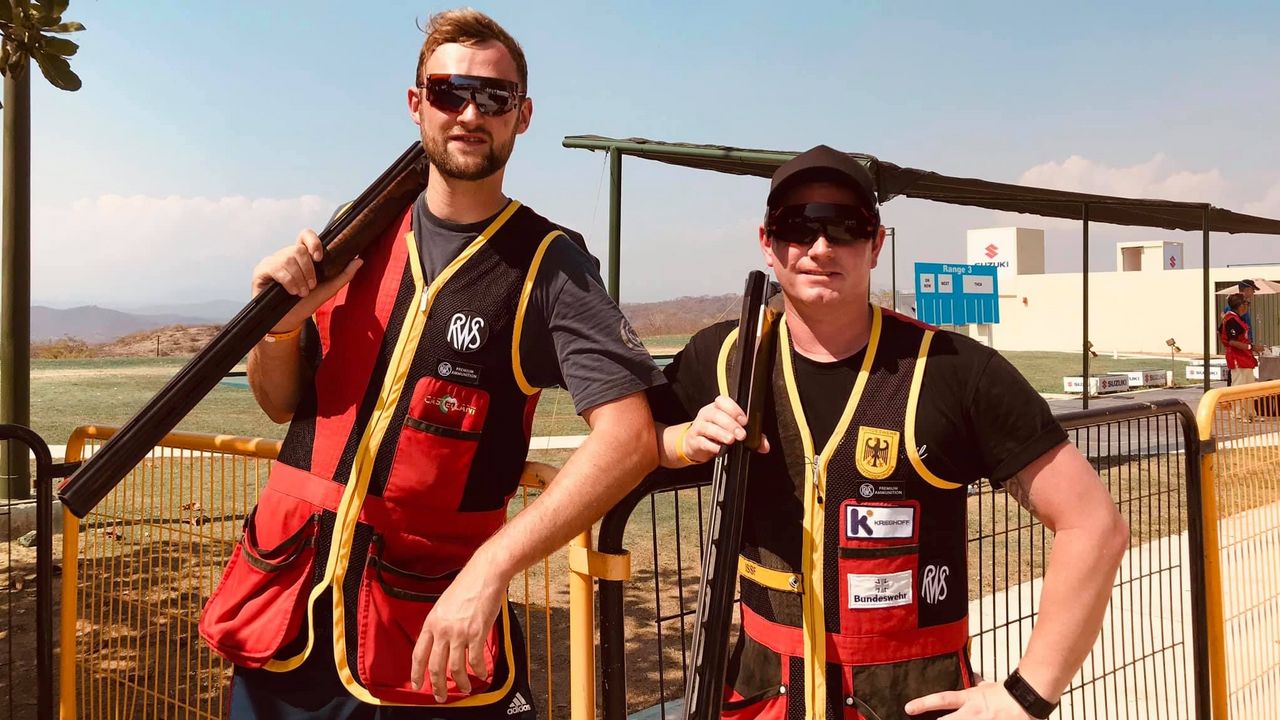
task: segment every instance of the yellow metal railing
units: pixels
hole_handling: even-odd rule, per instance
[[[83,521],[64,513],[60,680],[61,717],[106,720],[129,718],[225,718],[230,666],[201,643],[196,629],[201,608],[215,585],[280,448],[279,440],[172,432]],[[542,717],[569,717],[562,697],[566,693],[573,720],[594,718],[593,581],[587,571],[599,564],[589,550],[590,532],[573,540],[569,551],[547,559],[511,582],[510,600],[522,605],[532,688]],[[116,431],[115,427],[89,426],[77,428],[67,442],[66,461],[80,461]],[[555,467],[528,462],[514,510],[522,508],[554,477]],[[556,651],[567,643],[572,648],[569,666]]]
[[[1207,613],[1213,712],[1214,719],[1260,717],[1280,705],[1280,380],[1211,390],[1202,397],[1197,414],[1199,435],[1206,447],[1202,457],[1202,473]]]

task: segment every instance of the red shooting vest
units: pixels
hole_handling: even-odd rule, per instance
[[[426,279],[411,226],[412,209],[364,254],[365,262],[352,280],[315,314],[323,356],[301,399],[276,463],[200,621],[201,635],[216,652],[237,665],[283,672],[299,667],[310,652],[330,652],[314,644],[313,616],[319,602],[330,602],[335,663],[344,686],[354,697],[371,704],[433,705],[429,683],[419,692],[409,685],[412,651],[427,613],[474,551],[502,525],[523,468],[539,390],[526,382],[519,360],[519,334],[531,287],[545,249],[562,230],[514,200],[437,278]],[[490,635],[486,654],[495,671],[489,682],[472,677],[472,695],[464,696],[451,686],[446,706],[477,709],[503,700],[521,668],[511,638],[512,613],[504,606]]]

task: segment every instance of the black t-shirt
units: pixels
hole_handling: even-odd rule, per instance
[[[553,239],[543,257],[531,291],[520,343],[522,368],[528,381],[536,387],[562,386],[569,391],[577,413],[664,382],[662,375],[625,317],[607,293],[599,273],[599,262],[587,252],[582,235],[562,227],[566,236]],[[498,216],[467,224],[452,223],[432,215],[421,195],[414,205],[413,228],[428,283],[435,278]]]
[[[968,484],[986,477],[999,485],[1042,455],[1068,439],[1044,400],[1007,360],[991,349],[956,333],[937,331],[933,340],[923,378],[916,418],[916,438],[925,467],[943,479]],[[669,384],[649,391],[656,420],[669,424],[689,421],[718,394],[716,362],[723,342],[737,322],[729,321],[701,330],[664,371]],[[821,447],[832,433],[852,391],[865,351],[859,351],[854,356],[831,363],[816,362],[793,352],[797,389],[816,445]],[[874,402],[866,396],[861,402]]]

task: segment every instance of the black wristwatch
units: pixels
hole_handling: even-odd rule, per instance
[[[1016,668],[1004,682],[1005,689],[1026,712],[1034,718],[1045,720],[1057,707],[1058,703],[1051,703],[1045,700],[1020,674]]]

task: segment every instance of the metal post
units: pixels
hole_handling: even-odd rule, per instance
[[[1089,406],[1090,374],[1089,315],[1089,206],[1086,202],[1082,207],[1082,226],[1083,230],[1082,261],[1083,298],[1082,303],[1082,327],[1083,337],[1082,341],[1083,377],[1082,408],[1086,410]]]
[[[29,426],[30,344],[30,67],[19,78],[6,77],[4,81],[3,211],[2,230],[2,265],[0,283],[0,423]],[[7,442],[0,449],[0,466],[5,476],[0,485],[0,498],[25,499],[31,495],[27,448],[10,448]]]
[[[891,286],[892,298],[891,305],[893,310],[897,312],[896,270],[896,228],[890,227],[885,229],[890,239],[891,257]]]
[[[1202,359],[1204,375],[1203,380],[1203,390],[1208,393],[1210,386],[1210,367],[1209,363],[1212,338],[1211,328],[1215,326],[1213,314],[1214,306],[1214,298],[1211,292],[1210,237],[1210,206],[1206,205],[1202,212],[1203,252],[1203,263],[1204,345]]]
[[[620,293],[620,243],[622,176],[622,153],[616,148],[610,148],[609,153],[610,173],[609,248],[607,290],[614,301],[619,303]]]

